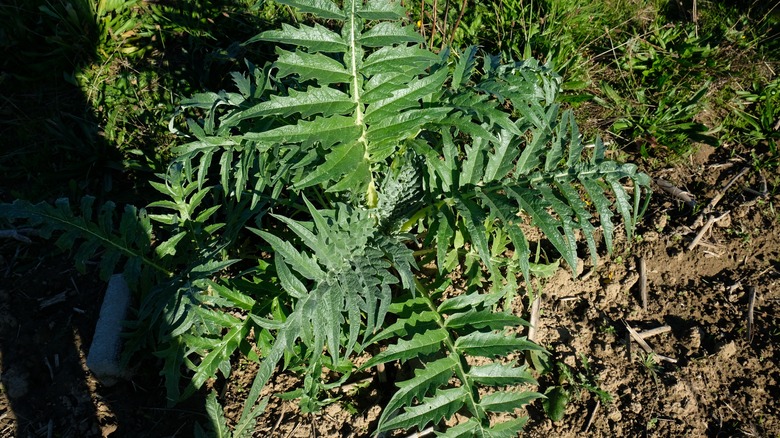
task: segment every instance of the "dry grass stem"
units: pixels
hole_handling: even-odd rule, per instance
[[[528,335],[528,340],[533,341],[535,340],[537,333],[539,321],[539,313],[540,311],[541,297],[538,293],[531,305],[530,325]]]
[[[687,207],[693,208],[696,206],[696,202],[690,193],[686,191],[680,189],[675,186],[670,182],[662,179],[656,179],[655,182],[663,191],[676,198],[682,201]]]
[[[648,301],[647,286],[647,282],[646,263],[644,257],[639,258],[639,268],[640,294],[642,303],[642,307],[643,311],[647,311]]]
[[[644,339],[661,334],[666,333],[671,331],[671,327],[667,325],[663,325],[658,327],[640,332],[637,334],[643,339]]]
[[[370,377],[367,377],[351,383],[343,385],[342,386],[338,388],[341,392],[347,393],[351,391],[360,385],[364,384],[368,384],[374,379]]]
[[[597,397],[596,402],[596,403],[589,416],[586,426],[583,431],[584,433],[588,433],[589,430],[594,420],[596,412],[597,412],[600,406],[600,401]]]
[[[708,232],[714,223],[726,217],[730,212],[727,212],[722,215],[718,217],[711,215],[708,220],[700,230],[695,237],[688,247],[689,251],[693,249],[698,245],[699,245],[704,234]]]
[[[416,432],[406,437],[409,438],[422,438],[431,434],[435,432],[433,427],[429,427],[421,431],[417,432]]]
[[[754,321],[754,310],[756,294],[756,288],[752,286],[747,286],[748,297],[748,301],[747,324],[747,338],[748,342],[752,342],[753,337]]]
[[[44,309],[58,303],[65,302],[67,298],[65,290],[64,291],[56,295],[45,300],[42,300],[39,305],[40,309]]]
[[[666,361],[672,363],[677,363],[677,360],[672,358],[655,353],[648,343],[647,344],[641,335],[627,323],[625,323],[626,326],[631,338],[639,344],[646,353],[650,354],[652,353],[656,361]]]
[[[694,224],[701,224],[705,215],[713,213],[715,207],[720,201],[725,194],[737,180],[743,176],[749,171],[750,167],[744,167],[736,174],[735,174],[711,200],[708,204],[701,212],[694,222]],[[708,228],[705,224],[704,228]],[[695,228],[698,225],[694,225]]]
[[[0,230],[0,238],[11,238],[18,241],[25,243],[33,243],[30,239],[24,235],[26,230],[16,230],[10,229],[12,230]]]
[[[277,420],[272,429],[269,436],[273,436],[274,434],[278,429],[286,413],[286,408],[288,407],[283,402],[281,411]]]
[[[377,374],[377,378],[379,382],[383,383],[387,382],[387,376],[384,364],[378,364],[376,367]]]
[[[644,340],[635,329],[634,329],[627,323],[625,323],[628,331],[632,339],[638,343],[646,353],[654,353],[651,347]]]

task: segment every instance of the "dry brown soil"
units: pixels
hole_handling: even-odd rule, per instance
[[[552,353],[552,358],[572,369],[573,381],[562,378],[561,367],[539,379],[543,389],[561,381],[573,397],[563,419],[555,423],[543,415],[540,401],[529,407],[530,419],[525,435],[533,437],[683,437],[780,436],[780,322],[780,223],[776,211],[780,197],[769,195],[760,197],[746,189],[762,192],[762,176],[751,167],[725,193],[722,187],[748,164],[728,158],[728,151],[705,149],[688,161],[651,174],[695,195],[699,207],[694,211],[656,187],[654,198],[632,245],[620,241],[611,257],[603,253],[597,267],[584,260],[574,280],[570,271],[562,270],[544,282],[537,341]],[[205,423],[202,393],[184,405],[166,409],[162,384],[154,359],[135,365],[135,377],[109,388],[101,386],[83,366],[105,286],[74,271],[65,257],[52,253],[44,241],[30,245],[4,239],[0,244],[0,348],[3,384],[0,399],[0,437],[192,437],[194,422]],[[365,383],[334,394],[343,398],[315,416],[301,416],[295,403],[272,398],[254,436],[265,437],[368,437],[393,385],[379,382],[373,374],[354,376]],[[236,417],[255,370],[253,365],[241,361],[229,382],[216,382],[229,419]],[[711,214],[721,218],[692,250],[686,249],[702,227],[698,215],[719,192],[724,194]],[[645,339],[652,353],[629,341],[628,325],[638,332],[666,326],[668,331]],[[293,374],[278,375],[271,389],[282,392],[300,384]],[[638,271],[641,259],[646,265],[647,304],[643,309]],[[755,291],[752,326],[748,329],[749,291]],[[600,389],[611,396],[611,402],[600,401],[593,389]],[[517,310],[526,313],[527,302]]]

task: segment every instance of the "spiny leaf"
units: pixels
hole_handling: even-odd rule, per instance
[[[502,391],[496,391],[496,392],[484,395],[481,399],[479,404],[485,411],[492,412],[514,412],[515,409],[519,409],[537,398],[544,397],[544,395],[534,392]]]
[[[512,170],[515,160],[521,151],[513,141],[515,136],[503,129],[498,135],[498,142],[495,146],[493,152],[488,154],[488,159],[483,180],[487,182],[504,178]]]
[[[488,357],[503,356],[515,351],[524,351],[528,350],[539,351],[544,351],[542,348],[524,338],[519,338],[513,335],[508,335],[498,332],[482,333],[484,332],[473,332],[460,337],[456,340],[455,345],[456,350],[471,355]]]
[[[449,418],[465,404],[468,394],[464,387],[436,391],[436,395],[424,399],[420,405],[407,408],[403,413],[378,426],[377,432],[395,429],[407,429],[412,427],[416,427],[422,430],[429,422],[437,423],[443,418]]]
[[[424,364],[423,368],[419,368],[414,371],[414,378],[397,383],[398,390],[384,408],[380,423],[384,422],[399,408],[403,406],[410,406],[415,399],[422,401],[423,397],[432,389],[436,390],[443,385],[446,384],[453,375],[458,364],[457,360],[448,356],[430,363]]]
[[[263,132],[249,132],[242,135],[245,139],[263,142],[282,143],[318,142],[327,148],[336,143],[345,142],[352,140],[357,140],[360,132],[360,127],[356,126],[352,117],[336,116],[317,118],[311,121],[300,121],[294,125],[286,125]]]
[[[347,44],[338,34],[326,28],[319,24],[316,24],[312,27],[301,24],[300,27],[293,27],[283,22],[281,30],[274,30],[266,31],[246,41],[244,45],[259,41],[265,41],[302,46],[308,49],[309,53],[320,52],[345,52],[347,49]]]
[[[476,63],[476,55],[478,50],[476,46],[468,46],[463,52],[458,54],[458,61],[453,72],[451,86],[456,92],[461,86],[466,85],[471,76]]]
[[[614,225],[611,220],[613,213],[610,208],[611,204],[610,200],[604,195],[604,192],[599,183],[590,178],[581,178],[580,180],[587,194],[590,198],[599,215],[599,218],[603,232],[605,244],[610,255],[613,247],[612,240],[614,233]]]
[[[311,258],[297,251],[290,243],[285,241],[274,235],[267,232],[250,228],[250,230],[264,239],[273,247],[274,251],[280,254],[300,273],[308,279],[313,280],[322,279],[325,274]]]
[[[563,195],[577,217],[579,227],[580,227],[586,240],[593,264],[596,265],[598,260],[597,255],[596,243],[594,238],[595,228],[590,222],[591,215],[579,194],[570,183],[564,182],[556,181],[556,186]]]
[[[387,116],[402,110],[420,106],[419,100],[435,92],[440,90],[447,76],[447,72],[444,68],[433,74],[409,83],[405,88],[397,88],[392,92],[390,97],[382,99],[370,104],[366,110],[365,115],[368,123],[374,123],[381,120]]]
[[[452,329],[457,329],[469,326],[476,329],[489,328],[494,330],[501,329],[509,326],[528,325],[526,321],[516,316],[502,312],[495,312],[491,310],[479,310],[471,309],[466,312],[456,313],[448,317],[445,321],[445,327]]]
[[[283,289],[291,296],[297,299],[301,299],[306,295],[308,291],[300,280],[292,274],[285,261],[283,261],[281,257],[276,257],[275,262],[276,270],[279,276],[279,281]]]
[[[441,347],[442,342],[448,337],[448,333],[443,329],[438,329],[416,334],[409,340],[399,340],[398,343],[388,346],[387,349],[375,356],[362,366],[361,369],[366,369],[379,364],[389,362],[395,360],[407,360],[438,351]]]
[[[349,143],[343,143],[333,148],[330,154],[327,155],[325,163],[319,166],[312,172],[308,174],[303,178],[295,183],[296,188],[303,188],[325,182],[331,180],[336,180],[358,168],[363,161],[365,152],[363,145],[359,142],[351,142]]]
[[[461,188],[470,185],[475,186],[479,183],[483,176],[484,164],[487,143],[484,139],[476,138],[473,143],[465,146],[465,160],[461,165],[459,176],[459,182]]]
[[[185,230],[176,234],[167,240],[156,247],[155,250],[157,256],[161,258],[168,255],[176,255],[176,245],[188,234]]]
[[[478,292],[474,292],[469,294],[464,294],[449,298],[445,300],[438,306],[437,311],[442,314],[451,313],[454,311],[472,307],[484,306],[488,307],[492,305],[500,299],[500,295]]]
[[[520,417],[496,424],[483,432],[483,438],[513,438],[517,437],[526,424],[528,420],[527,416]]]
[[[310,13],[322,18],[342,20],[345,18],[345,14],[336,4],[329,0],[308,0],[304,1],[292,0],[278,0],[279,3],[288,5],[296,8],[305,13]]]
[[[227,327],[232,327],[223,338],[212,345],[212,349],[206,356],[202,358],[194,374],[191,379],[191,385],[196,389],[200,388],[208,379],[214,376],[221,362],[229,358],[235,351],[240,343],[249,333],[249,324],[236,324],[235,322]]]
[[[565,408],[569,401],[570,397],[569,391],[568,391],[560,386],[556,386],[546,392],[547,398],[542,403],[545,411],[552,421],[559,421],[564,418]]]
[[[555,213],[558,219],[560,224],[559,228],[563,231],[564,242],[567,246],[566,251],[561,253],[570,265],[572,271],[576,271],[577,261],[576,255],[577,251],[576,243],[577,239],[574,230],[577,224],[572,219],[574,212],[568,203],[560,199],[559,195],[546,184],[537,184],[536,188],[544,199]],[[568,253],[575,256],[572,258],[567,257]]]
[[[350,191],[354,193],[364,193],[371,179],[370,164],[369,160],[361,160],[357,166],[340,180],[326,189],[326,192],[331,193],[346,191]]]
[[[418,110],[414,109],[405,111],[399,114],[387,117],[369,127],[367,134],[369,141],[368,151],[374,163],[390,156],[396,149],[398,144],[404,140],[415,137],[426,123],[433,123],[444,119],[451,110],[450,108],[429,108]]]
[[[516,186],[506,188],[507,194],[517,201],[522,209],[526,211],[534,220],[534,224],[540,228],[556,249],[572,268],[574,270],[577,265],[577,255],[564,234],[559,231],[559,227],[566,232],[567,224],[563,223],[562,219],[556,219],[548,212],[549,202],[537,195],[540,192],[536,192]]]
[[[315,80],[321,85],[325,85],[333,83],[344,83],[349,81],[352,77],[348,72],[342,63],[332,58],[320,53],[308,53],[300,51],[290,52],[277,47],[276,52],[278,57],[274,64],[278,69],[278,77],[282,78],[296,73],[301,81]]]
[[[436,236],[437,246],[437,266],[440,273],[444,271],[445,267],[445,260],[447,255],[451,249],[451,241],[455,235],[454,226],[455,221],[451,213],[445,209],[441,209],[437,215],[438,223],[438,227]],[[443,304],[447,303],[452,300],[446,300]],[[443,310],[439,308],[439,312],[443,312]]]
[[[340,343],[341,327],[344,321],[342,313],[344,298],[344,293],[335,285],[331,285],[326,283],[322,283],[316,292],[320,298],[316,307],[316,313],[311,320],[314,324],[315,336],[315,340],[320,337],[324,336],[326,341],[328,352],[336,363],[339,359],[339,347]],[[317,343],[314,344],[316,349]]]
[[[357,12],[360,17],[370,20],[396,20],[405,18],[406,10],[400,2],[383,0],[368,0],[367,4],[361,6]]]
[[[387,71],[389,69],[402,69],[408,72],[416,72],[421,73],[426,69],[440,61],[439,57],[429,51],[413,46],[403,46],[393,47],[387,46],[379,49],[367,56],[363,63],[362,73],[366,75],[371,75]]]
[[[605,179],[610,185],[615,198],[615,204],[623,219],[626,231],[627,239],[632,239],[635,225],[632,215],[632,206],[629,200],[629,198],[625,190],[616,177],[610,175]]]
[[[487,269],[491,270],[490,254],[487,241],[486,232],[484,224],[485,218],[484,212],[473,202],[467,199],[457,199],[456,197],[455,201],[458,211],[465,224],[474,245]]]
[[[362,34],[359,38],[360,44],[367,47],[381,47],[407,43],[423,43],[424,41],[420,34],[416,32],[407,26],[402,26],[394,22],[380,22],[374,26],[367,32]]]
[[[476,382],[484,385],[497,386],[514,385],[526,383],[536,383],[536,381],[526,367],[518,367],[511,364],[492,363],[486,365],[474,366],[470,368],[468,374],[471,379]]]
[[[526,281],[530,281],[530,272],[531,270],[529,262],[530,256],[530,250],[528,242],[518,223],[521,220],[516,216],[518,208],[510,203],[507,198],[490,191],[480,190],[476,192],[479,196],[488,207],[492,216],[502,221],[504,230],[506,231],[515,247],[517,253],[521,271]]]
[[[277,115],[285,117],[298,113],[303,117],[308,117],[314,114],[320,114],[327,116],[349,112],[354,108],[354,103],[348,95],[333,88],[325,87],[311,87],[302,93],[291,88],[289,96],[272,96],[269,101],[262,102],[254,106],[241,111],[239,120],[271,115]]]
[[[208,279],[206,281],[206,285],[222,297],[226,298],[232,305],[244,310],[249,311],[253,309],[256,302],[254,299],[247,295],[232,288]]]
[[[26,201],[18,200],[11,204],[0,204],[0,216],[13,220],[24,219],[29,221],[31,226],[40,226],[42,236],[47,237],[56,231],[64,232],[61,236],[62,242],[69,241],[67,247],[72,248],[76,239],[83,238],[92,245],[96,244],[110,251],[117,251],[123,256],[133,259],[138,259],[144,264],[168,276],[173,275],[158,262],[146,254],[143,247],[139,248],[129,246],[125,243],[129,241],[140,242],[147,242],[151,240],[151,226],[147,221],[135,220],[136,227],[127,226],[119,230],[128,237],[124,239],[106,231],[95,224],[81,217],[75,216],[71,210],[67,199],[61,198],[56,201],[55,206],[44,203],[34,205]],[[92,255],[87,253],[98,248],[93,246],[88,246],[81,253],[83,263],[84,258]],[[126,214],[136,213],[134,209],[126,210]],[[142,232],[145,236],[135,235]],[[129,224],[130,220],[125,221]]]
[[[473,438],[479,436],[479,432],[482,428],[481,424],[473,416],[464,422],[456,425],[447,429],[443,432],[435,431],[436,436],[442,438]]]
[[[437,315],[433,312],[427,311],[413,313],[407,318],[402,318],[397,320],[392,324],[386,327],[369,340],[368,339],[367,344],[375,344],[381,341],[395,337],[405,337],[412,334],[422,333],[432,328],[436,327]]]
[[[229,438],[230,435],[222,407],[217,400],[216,391],[212,390],[206,398],[206,411],[212,430],[213,436],[217,438]]]

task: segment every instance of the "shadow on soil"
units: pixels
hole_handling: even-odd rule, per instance
[[[54,242],[33,238],[33,244],[0,238],[0,365],[3,387],[0,397],[0,436],[126,437],[191,435],[195,421],[205,423],[204,394],[197,394],[174,408],[168,408],[158,359],[145,351],[131,366],[134,378],[107,388],[99,383],[84,365],[106,287],[93,268],[85,276],[75,271],[69,255],[53,252]],[[127,153],[108,140],[96,108],[103,108],[111,102],[90,102],[73,78],[93,65],[109,65],[115,58],[100,52],[100,30],[88,0],[13,0],[0,7],[0,46],[5,54],[0,75],[0,203],[20,198],[41,202],[67,196],[73,202],[85,195],[96,196],[98,203],[108,200],[142,206],[149,202],[144,185],[151,173],[165,167],[128,168]],[[219,89],[246,54],[236,45],[220,47],[224,42],[244,40],[264,27],[259,18],[247,15],[236,17],[236,0],[171,1],[166,4],[166,27],[148,41],[145,54],[130,67],[139,77],[149,73],[170,79],[175,89],[162,89],[170,99],[202,89]],[[151,154],[155,150],[157,138],[140,138],[142,152]],[[178,30],[165,35],[167,28]]]

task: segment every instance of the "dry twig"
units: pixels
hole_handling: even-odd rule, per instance
[[[643,339],[645,339],[657,335],[669,332],[671,331],[671,327],[667,325],[663,325],[658,327],[640,332],[637,334]]]
[[[537,294],[531,306],[530,325],[527,338],[528,340],[533,341],[535,340],[538,328],[539,320],[539,316],[541,296]]]
[[[33,230],[23,229],[18,230],[14,229],[10,229],[8,230],[0,230],[0,238],[11,238],[18,241],[25,243],[33,243],[25,234],[30,234]]]
[[[644,257],[639,258],[640,294],[642,303],[642,307],[643,311],[647,312],[648,301],[647,286],[646,263]]]
[[[687,206],[690,208],[694,208],[696,206],[696,202],[690,193],[686,191],[680,189],[675,186],[670,182],[662,179],[656,179],[655,182],[663,191],[676,198],[682,201]]]
[[[655,353],[648,343],[647,344],[640,334],[627,323],[625,323],[626,326],[631,338],[639,344],[645,352],[649,354],[652,353],[654,358],[657,360],[661,360],[666,361],[672,363],[677,363],[676,359],[671,358]]]
[[[689,252],[702,242],[700,242],[703,236],[707,233],[714,223],[726,217],[731,212],[727,212],[722,215],[718,217],[711,215],[706,223],[702,227],[688,247]]]
[[[417,432],[416,432],[406,437],[409,438],[421,438],[431,434],[435,432],[433,427],[429,427],[421,431]]]
[[[39,308],[43,309],[58,303],[65,302],[67,299],[67,293],[68,292],[64,291],[47,299],[40,301]]]
[[[753,286],[747,286],[748,297],[748,301],[747,324],[747,338],[748,342],[752,342],[753,337],[754,319],[754,311],[756,292],[756,288]]]
[[[588,433],[589,430],[594,420],[595,416],[596,413],[600,406],[600,401],[597,397],[596,402],[596,403],[594,407],[589,416],[586,426],[583,431],[584,433]]]
[[[278,429],[285,415],[287,406],[283,402],[281,412],[279,416],[270,433],[270,436],[273,436],[274,434]]]

